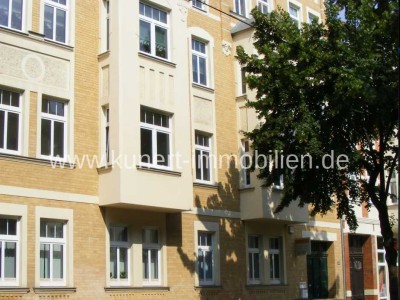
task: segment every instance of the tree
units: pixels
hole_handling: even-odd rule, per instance
[[[257,92],[255,101],[248,100],[247,105],[255,109],[260,120],[260,127],[246,134],[259,154],[269,155],[273,149],[287,158],[290,153],[298,157],[309,154],[313,160],[304,160],[304,166],[295,168],[291,165],[273,162],[273,155],[267,159],[276,167],[260,169],[259,177],[265,180],[265,185],[270,186],[277,176],[284,175],[284,189],[282,199],[277,211],[284,209],[292,200],[299,199],[301,206],[310,204],[313,214],[324,214],[335,207],[340,218],[345,218],[351,230],[355,230],[358,225],[354,210],[354,205],[375,206],[378,211],[388,267],[391,299],[398,299],[396,258],[397,254],[386,201],[389,195],[389,182],[396,170],[399,150],[396,141],[399,103],[398,94],[398,3],[394,0],[328,0],[323,23],[303,24],[300,30],[287,13],[280,9],[267,15],[253,9],[254,24],[254,46],[259,55],[249,55],[239,46],[237,50],[237,58],[247,74],[245,79],[249,87]],[[322,166],[330,161],[324,155],[334,153],[334,160],[347,158],[347,164]],[[344,11],[345,19],[339,17],[339,13]]]

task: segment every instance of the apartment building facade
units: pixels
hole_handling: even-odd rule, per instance
[[[244,96],[252,96],[242,83],[240,68],[234,58],[236,46],[242,45],[251,52],[251,32],[240,20],[246,21],[253,6],[267,13],[279,5],[290,12],[295,22],[301,23],[311,18],[321,18],[322,4],[320,0],[288,1],[241,0],[177,1],[158,0],[144,1],[120,0],[81,1],[73,0],[7,0],[0,3],[0,298],[41,299],[178,299],[295,299],[307,295],[300,290],[308,288],[308,296],[316,298],[338,298],[344,295],[343,227],[333,214],[311,219],[306,208],[290,207],[279,215],[273,212],[282,188],[278,183],[270,189],[262,188],[255,175],[242,171],[235,160],[248,150],[248,145],[239,132],[256,126],[254,113],[244,107]]]

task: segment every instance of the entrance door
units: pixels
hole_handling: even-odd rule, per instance
[[[364,298],[364,283],[363,262],[363,254],[350,254],[350,270],[351,284],[352,300],[363,300]]]
[[[309,299],[313,299],[328,298],[328,282],[327,259],[327,254],[323,253],[314,253],[316,254],[311,254],[307,256],[307,266],[308,288],[308,293]]]

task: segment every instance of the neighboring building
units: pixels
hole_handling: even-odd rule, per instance
[[[261,188],[255,174],[242,172],[232,159],[248,151],[249,145],[238,132],[256,127],[255,113],[244,107],[244,95],[255,97],[242,82],[240,69],[234,58],[236,46],[241,45],[251,52],[251,30],[227,13],[245,21],[254,6],[267,13],[279,5],[289,11],[296,23],[321,17],[323,1],[211,0],[207,1],[165,0],[138,1],[126,0],[95,1],[61,0],[0,0],[0,298],[5,299],[142,299],[295,299],[301,296],[300,287],[307,287],[311,298],[338,298],[344,295],[344,284],[341,222],[337,221],[334,212],[324,217],[309,218],[307,209],[293,205],[280,214],[273,214],[282,187],[279,181],[272,189]],[[211,166],[212,158],[223,156],[221,168]]]

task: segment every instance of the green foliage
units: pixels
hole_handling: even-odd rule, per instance
[[[339,217],[345,217],[352,231],[358,226],[353,206],[364,204],[370,206],[370,199],[379,212],[382,232],[387,247],[394,240],[387,212],[388,181],[386,175],[396,169],[398,149],[392,142],[396,137],[398,126],[398,19],[397,1],[355,0],[327,0],[324,23],[304,24],[299,31],[287,12],[280,9],[267,15],[253,9],[254,24],[254,46],[259,55],[247,55],[241,46],[237,48],[237,58],[247,72],[246,81],[250,89],[256,90],[256,99],[248,101],[248,105],[256,110],[260,121],[260,127],[246,133],[259,153],[267,155],[274,150],[282,151],[283,155],[294,154],[298,157],[309,153],[312,157],[312,164],[292,170],[284,166],[260,170],[259,177],[264,179],[268,187],[279,174],[284,174],[284,189],[279,211],[296,199],[300,199],[300,205],[311,204],[313,214],[325,214],[335,206]],[[350,160],[344,169],[336,167],[327,169],[321,168],[323,156],[333,150],[336,156],[344,153]],[[339,19],[339,12],[345,10],[345,20]]]

